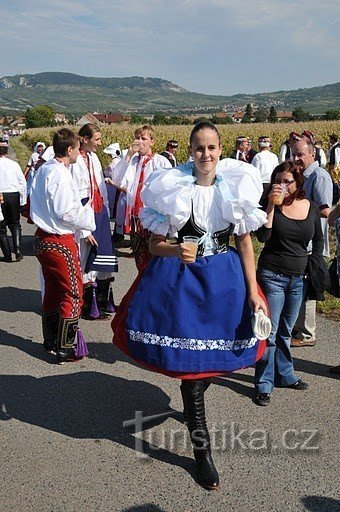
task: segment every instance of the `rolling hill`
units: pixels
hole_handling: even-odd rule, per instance
[[[119,111],[129,113],[134,112],[151,114],[157,111],[162,111],[170,113],[216,111],[224,109],[231,112],[249,103],[267,107],[274,105],[277,110],[292,110],[299,105],[311,113],[324,113],[327,109],[340,109],[340,82],[322,86],[295,90],[253,94],[239,94],[231,96],[208,95],[190,92],[171,82],[160,78],[143,77],[109,78],[87,77],[70,73],[56,72],[44,72],[44,73],[7,76],[0,78],[0,112],[21,112],[39,104],[47,104],[53,107],[58,111],[79,115],[86,111],[97,112]]]

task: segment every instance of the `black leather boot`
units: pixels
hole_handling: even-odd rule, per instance
[[[70,319],[60,318],[59,321],[57,343],[57,352],[56,356],[58,364],[63,364],[69,362],[74,362],[82,358],[80,358],[75,355],[75,342],[76,334],[78,326],[78,319]]]
[[[184,405],[183,410],[184,423],[187,425],[188,424],[187,407],[186,402],[186,398],[182,390],[182,384],[180,387],[182,396],[183,404]],[[211,384],[211,380],[207,379],[202,380],[204,387],[203,385],[204,392],[208,389]]]
[[[82,310],[81,317],[86,320],[109,320],[111,317],[111,315],[100,310],[98,306],[97,297],[97,282],[89,285],[84,286],[83,299],[83,305]]]
[[[204,488],[208,490],[214,490],[218,488],[219,484],[219,477],[211,456],[210,438],[206,423],[204,401],[204,392],[205,384],[203,380],[183,380],[181,386],[181,390],[184,406],[188,420],[187,424],[193,446],[194,456],[196,461],[197,473],[197,482]]]
[[[8,237],[6,236],[2,237],[1,235],[0,240],[0,247],[3,253],[4,258],[2,260],[5,262],[10,262],[12,261],[11,250]]]
[[[13,244],[13,249],[16,257],[16,261],[21,261],[23,258],[23,256],[20,249],[21,241],[21,228],[20,226],[16,226],[11,229]]]
[[[97,286],[96,293],[98,309],[100,313],[100,314],[104,314],[110,316],[109,305],[109,294],[111,279],[109,278],[110,279],[101,280],[97,279]]]
[[[45,349],[48,353],[53,353],[54,355],[57,351],[57,343],[59,324],[59,311],[55,311],[51,312],[42,312],[42,321],[43,339],[44,337],[43,345]]]

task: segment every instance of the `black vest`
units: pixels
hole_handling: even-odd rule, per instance
[[[332,146],[330,153],[330,157],[329,162],[331,166],[335,166],[335,150],[340,147],[340,143],[339,142]]]
[[[234,224],[230,224],[228,228],[215,232],[212,237],[216,247],[215,249],[215,253],[223,253],[228,251],[229,245],[229,240],[234,228]],[[186,223],[178,232],[178,243],[183,243],[183,236],[196,236],[201,238],[206,232],[199,227],[195,222],[193,212],[192,210],[190,217]],[[197,255],[199,256],[203,256],[204,250],[204,245],[199,243]]]

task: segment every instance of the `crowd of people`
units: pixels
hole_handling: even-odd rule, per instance
[[[8,142],[0,142],[0,245],[6,264],[13,260],[6,227],[11,231],[16,262],[22,260],[20,214],[25,209],[29,222],[35,224],[34,253],[40,265],[43,347],[60,364],[74,362],[88,355],[85,338],[79,326],[79,318],[91,321],[112,319],[113,342],[129,357],[150,370],[179,380],[185,419],[192,442],[199,484],[210,490],[219,487],[219,476],[212,459],[209,434],[206,423],[204,395],[214,376],[255,365],[255,404],[267,407],[275,386],[305,391],[309,385],[295,374],[291,347],[314,346],[316,338],[316,305],[327,285],[328,270],[324,258],[330,256],[328,223],[337,187],[332,172],[340,163],[340,145],[336,135],[332,133],[328,156],[323,152],[311,131],[292,132],[281,147],[278,156],[272,151],[270,138],[265,135],[258,138],[258,151],[254,150],[248,137],[238,136],[233,154],[223,159],[220,133],[211,122],[199,122],[190,134],[188,161],[179,164],[176,157],[178,141],[170,139],[161,155],[154,152],[156,134],[152,126],[145,125],[137,129],[129,147],[122,150],[117,141],[103,149],[113,159],[104,170],[96,153],[101,144],[101,128],[88,122],[76,133],[66,127],[56,131],[51,147],[38,141],[23,173],[18,164],[7,157]],[[114,274],[119,270],[115,244],[120,244],[129,236],[138,275],[117,309],[114,300]],[[264,244],[256,268],[252,240],[254,236]],[[337,205],[333,210],[330,223],[339,229],[339,209]]]

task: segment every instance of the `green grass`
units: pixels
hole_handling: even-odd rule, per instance
[[[30,156],[33,150],[30,150],[28,146],[22,142],[21,137],[12,137],[10,141],[10,145],[14,152],[15,152],[17,160],[20,166],[23,171],[25,169]]]

